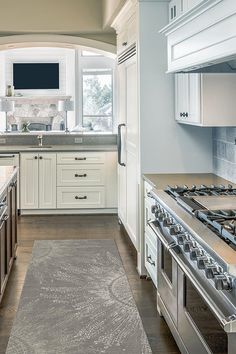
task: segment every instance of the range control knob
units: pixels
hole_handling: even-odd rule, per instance
[[[167,226],[173,225],[174,221],[173,222],[173,218],[169,217],[167,217],[163,219],[163,226],[165,227],[169,227]]]
[[[199,269],[205,269],[206,265],[210,262],[209,261],[208,257],[204,256],[200,256],[202,257],[198,257],[197,260],[197,265]]]
[[[155,214],[158,210],[158,207],[156,205],[152,205],[151,208],[151,213]]]
[[[204,254],[202,250],[197,247],[193,247],[192,249],[191,247],[190,254],[190,259],[196,261],[198,258],[203,256]]]
[[[232,290],[232,280],[231,278],[226,276],[227,275],[221,274],[223,275],[216,275],[215,278],[215,286],[217,290],[223,290],[228,291]]]
[[[183,245],[186,239],[186,235],[184,234],[178,234],[177,237],[177,241],[179,245]]]
[[[209,279],[213,279],[216,275],[219,275],[219,270],[217,266],[213,264],[211,265],[206,265],[205,270],[206,277]]]
[[[193,242],[191,241],[185,241],[183,245],[183,248],[185,252],[190,252],[191,249],[193,245]]]
[[[182,227],[179,225],[172,225],[169,227],[169,231],[170,235],[175,235],[179,234],[182,230]]]
[[[164,213],[160,211],[160,212],[155,213],[155,216],[158,221],[162,222],[165,217],[165,213]]]

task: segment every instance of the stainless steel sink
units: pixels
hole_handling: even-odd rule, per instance
[[[38,146],[40,145],[36,145],[28,147],[28,149],[34,149],[38,150],[43,149],[48,149],[52,148],[52,146],[46,145]]]

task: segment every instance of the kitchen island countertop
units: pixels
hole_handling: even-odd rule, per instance
[[[221,185],[226,185],[231,184],[236,189],[236,184],[233,183],[214,174],[208,173],[204,174],[204,173],[175,174],[169,173],[171,174],[144,174],[143,176],[144,180],[151,184],[154,188],[159,190],[161,189],[165,189],[168,185],[172,186],[179,185],[179,186],[188,185],[189,187],[193,185],[197,185],[198,186],[203,184],[208,186],[213,184],[218,185],[223,184]]]
[[[0,166],[0,197],[1,197],[3,193],[13,178],[17,173],[17,167],[11,166]]]

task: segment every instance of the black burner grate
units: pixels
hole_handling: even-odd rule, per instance
[[[235,244],[236,246],[236,210],[217,210],[213,211],[207,210],[201,210],[196,213],[197,217],[207,225],[211,225],[226,242]]]

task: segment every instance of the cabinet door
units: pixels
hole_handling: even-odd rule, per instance
[[[175,77],[175,116],[177,121],[186,121],[187,116],[189,109],[189,99],[190,101],[189,94],[189,74],[176,74]]]
[[[39,154],[39,208],[42,209],[55,209],[56,207],[56,154],[46,153],[41,153],[43,154]]]
[[[38,209],[38,154],[32,153],[22,153],[21,156],[20,186],[21,190],[20,189],[21,201],[21,209]]]
[[[4,219],[1,223],[0,228],[0,290],[2,294],[5,283],[6,276],[8,271],[7,267],[6,250],[6,222]]]
[[[201,122],[201,74],[175,74],[175,114],[176,120],[182,123],[193,124],[200,124]]]
[[[132,59],[126,62],[126,86],[127,90],[126,95],[126,165],[126,179],[127,189],[126,206],[127,210],[126,221],[126,227],[130,237],[136,248],[138,245],[137,239],[138,233],[138,162],[138,130],[139,126],[138,117],[137,88],[137,66],[136,57],[133,57]]]
[[[122,139],[121,148],[121,159],[122,163],[126,164],[126,69],[125,63],[118,66],[118,124],[125,124],[122,128],[121,133],[121,141]],[[126,166],[122,166],[118,165],[118,214],[120,218],[124,225],[126,224],[126,196],[127,192],[126,185]]]

